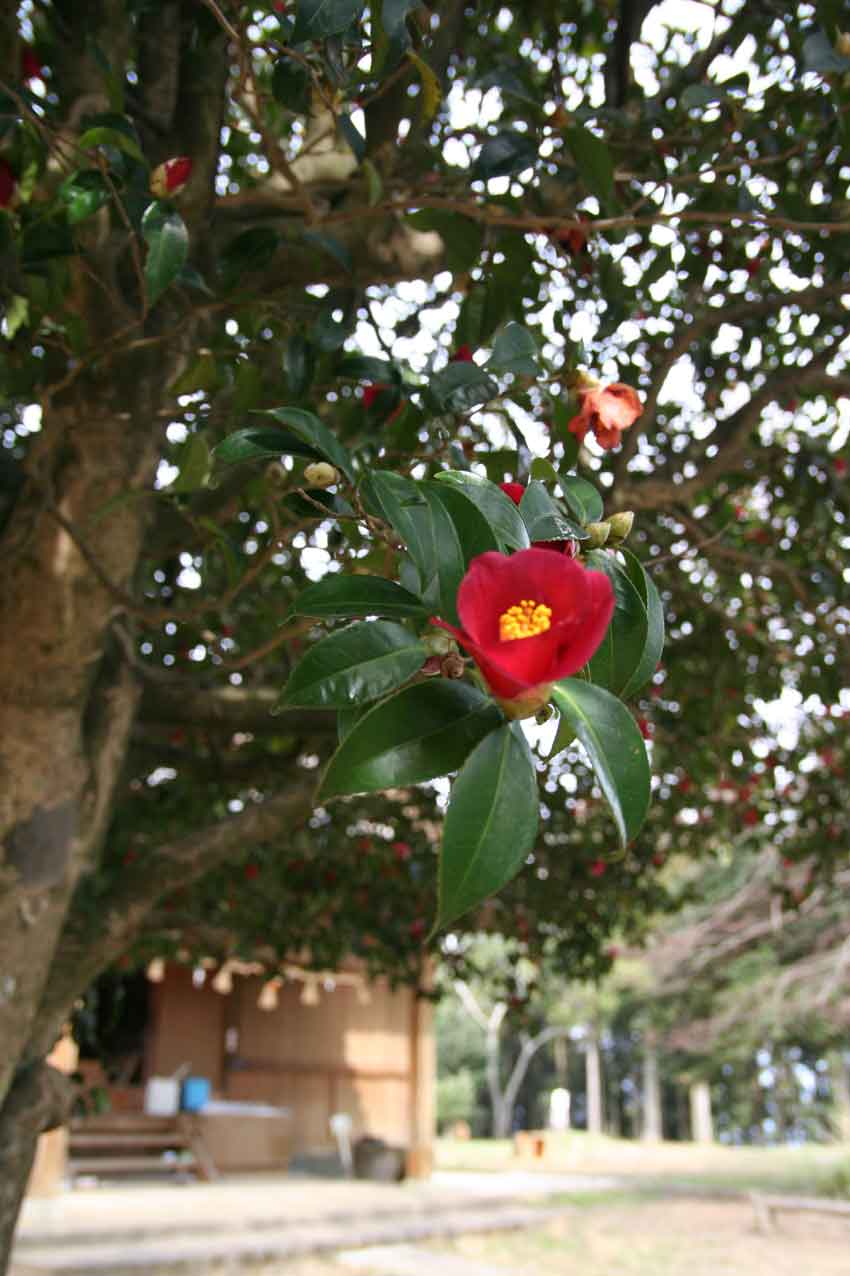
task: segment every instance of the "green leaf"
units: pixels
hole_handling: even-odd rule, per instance
[[[474,175],[486,181],[501,176],[507,176],[530,167],[536,163],[538,155],[538,142],[532,135],[511,130],[503,130],[483,143],[473,168]]]
[[[503,721],[501,712],[491,700],[466,682],[435,679],[413,685],[377,705],[360,718],[331,759],[319,789],[319,800],[421,783],[456,770],[479,741]]]
[[[401,374],[397,366],[387,359],[356,354],[349,354],[340,359],[336,369],[337,373],[341,376],[353,379],[386,384],[401,384]]]
[[[320,350],[329,352],[339,349],[354,330],[357,316],[357,296],[351,289],[342,289],[328,294],[312,326],[312,335]],[[342,318],[334,317],[341,312]]]
[[[363,621],[331,634],[311,647],[294,669],[283,692],[281,704],[288,706],[348,707],[376,699],[399,687],[421,668],[428,654],[424,644],[403,626],[387,621]]]
[[[531,464],[529,473],[532,480],[538,480],[542,482],[552,483],[556,485],[560,485],[561,479],[559,474],[551,462],[544,458],[540,457],[535,457]]]
[[[633,586],[637,589],[647,613],[647,635],[643,654],[636,669],[621,693],[623,697],[631,697],[649,681],[654,673],[663,652],[665,633],[664,608],[656,586],[639,561],[631,551],[622,549],[628,575]]]
[[[516,875],[533,846],[537,834],[539,811],[537,778],[531,754],[519,723],[506,723],[485,737],[468,757],[455,782],[445,820],[443,841],[440,857],[438,914],[434,929],[441,928],[501,888]]]
[[[553,700],[587,753],[599,784],[612,812],[623,848],[636,836],[644,820],[650,800],[650,774],[644,742],[632,716],[620,700],[603,689],[575,678],[566,678],[557,683],[553,690]]]
[[[303,240],[331,256],[350,274],[353,269],[353,264],[350,252],[344,244],[333,236],[318,231],[302,231]]]
[[[383,28],[396,53],[400,55],[411,43],[406,23],[407,15],[417,9],[422,7],[422,0],[383,0],[381,7],[381,20]]]
[[[366,158],[366,139],[359,131],[348,114],[344,112],[338,116],[337,122],[340,133],[350,148],[359,164]]]
[[[850,71],[850,58],[838,53],[826,33],[820,27],[804,41],[803,48],[803,60],[804,70],[822,75],[835,74],[845,74]]]
[[[535,340],[531,333],[521,325],[515,322],[510,322],[496,335],[491,356],[487,363],[488,370],[505,373],[536,375],[540,372],[536,360],[538,352]]]
[[[337,727],[338,743],[342,742],[362,715],[364,711],[364,706],[356,706],[356,707],[338,710],[337,719]]]
[[[324,459],[321,453],[297,436],[282,430],[260,427],[246,427],[226,437],[213,450],[216,459],[226,464],[238,463],[263,458],[277,458],[286,454],[303,456],[313,460]]]
[[[4,335],[7,341],[11,341],[19,330],[29,322],[29,300],[21,294],[12,294],[5,304],[3,315],[4,325]]]
[[[73,226],[93,215],[111,199],[111,194],[104,175],[97,169],[79,170],[66,179],[59,188],[59,197],[66,206],[68,220]]]
[[[406,51],[406,56],[416,69],[420,78],[421,88],[420,120],[427,123],[431,121],[438,110],[442,97],[442,92],[438,76],[422,57],[409,47]]]
[[[125,132],[113,127],[98,126],[87,129],[78,139],[76,144],[80,150],[91,149],[100,146],[111,146],[122,151],[140,163],[145,164],[145,158],[136,140]]]
[[[311,77],[305,66],[291,57],[283,56],[276,64],[272,73],[271,85],[273,97],[283,107],[298,114],[307,114],[310,106],[312,84]]]
[[[572,155],[584,183],[588,190],[599,199],[601,204],[608,206],[614,203],[614,166],[606,143],[582,125],[577,123],[563,130],[563,137]]]
[[[546,541],[570,539],[579,540],[586,539],[587,535],[581,526],[564,515],[559,508],[542,482],[533,479],[527,485],[519,507],[519,512],[525,525],[530,541]]]
[[[380,577],[361,575],[335,574],[309,586],[299,594],[293,605],[293,614],[328,619],[345,619],[360,618],[372,615],[393,618],[408,617],[421,620],[428,614],[420,599],[396,583]]]
[[[152,203],[143,214],[141,227],[143,236],[148,246],[144,273],[149,305],[153,306],[165,290],[176,280],[187,258],[189,241],[187,228],[179,214],[167,205]]]
[[[334,435],[316,415],[303,409],[292,407],[283,407],[261,411],[263,415],[271,416],[282,425],[287,426],[304,442],[346,475],[351,482],[355,481],[355,474],[351,458],[348,452],[338,441]]]
[[[350,517],[354,514],[352,506],[343,498],[325,489],[304,488],[304,495],[299,491],[290,492],[283,497],[282,504],[299,518],[306,519],[318,519],[343,516]]]
[[[484,226],[463,215],[439,209],[422,209],[407,216],[405,220],[419,230],[437,232],[443,240],[446,248],[446,262],[449,270],[456,274],[466,273],[476,264],[482,248],[484,239]]]
[[[315,365],[315,350],[301,332],[296,332],[288,340],[284,354],[283,367],[287,380],[288,389],[294,398],[299,399],[303,397],[312,382]]]
[[[456,601],[457,590],[466,568],[466,559],[455,525],[438,493],[429,491],[428,487],[390,471],[369,472],[361,485],[361,494],[370,512],[382,518],[394,528],[406,546],[420,579],[422,596],[427,605],[449,621],[457,624]]]
[[[436,405],[438,412],[466,412],[497,397],[499,391],[496,382],[474,363],[462,361],[449,364],[431,378],[428,388],[429,393]]]
[[[590,681],[617,695],[623,695],[641,664],[648,633],[648,620],[646,608],[638,590],[632,582],[627,571],[612,554],[605,551],[595,551],[587,556],[587,564],[591,569],[603,571],[612,583],[615,599],[615,610],[603,640],[589,663]]]
[[[371,208],[379,203],[383,194],[383,182],[380,174],[374,164],[369,158],[365,158],[362,162],[362,170],[366,177],[368,196],[368,203]]]
[[[489,524],[500,552],[508,552],[529,548],[530,542],[524,523],[514,502],[495,484],[469,471],[445,470],[435,474],[435,481],[452,485],[479,509]]]
[[[363,6],[360,0],[299,0],[292,38],[293,44],[319,40],[325,37],[343,32],[362,14]]]
[[[207,438],[202,433],[194,433],[182,444],[174,462],[179,466],[179,473],[176,479],[163,490],[169,493],[194,492],[204,487],[210,475],[212,460]]]
[[[265,269],[277,253],[281,240],[277,231],[267,226],[255,226],[244,231],[228,242],[219,255],[219,270],[226,287],[231,288],[240,282],[243,275],[252,274]]]
[[[559,479],[565,503],[581,524],[601,521],[604,510],[602,499],[596,488],[588,481],[576,476],[568,475]]]

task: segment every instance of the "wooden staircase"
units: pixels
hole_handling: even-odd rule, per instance
[[[112,1113],[75,1119],[70,1123],[68,1171],[71,1180],[84,1176],[130,1176],[154,1174],[183,1177],[192,1175],[206,1181],[217,1177],[217,1171],[191,1114],[179,1114],[173,1117],[160,1117],[141,1114]]]

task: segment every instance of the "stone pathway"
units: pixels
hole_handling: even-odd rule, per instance
[[[54,1199],[26,1201],[16,1239],[14,1254],[16,1276],[132,1276],[205,1271],[211,1264],[274,1262],[312,1253],[361,1250],[376,1246],[409,1247],[418,1240],[531,1226],[562,1211],[550,1203],[551,1196],[617,1188],[619,1180],[604,1176],[514,1171],[500,1174],[440,1172],[429,1181],[391,1185],[290,1176],[244,1176],[208,1184],[122,1184],[68,1192]],[[425,1250],[418,1271],[431,1259]],[[475,1276],[466,1266],[462,1276]]]
[[[506,1276],[505,1268],[498,1270],[491,1265],[483,1265],[448,1252],[428,1250],[410,1245],[385,1245],[341,1252],[335,1255],[335,1261],[345,1266],[356,1269],[365,1269],[373,1276]]]

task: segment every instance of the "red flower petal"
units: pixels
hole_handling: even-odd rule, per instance
[[[464,342],[450,357],[448,362],[473,362],[473,353],[470,346]]]
[[[524,484],[516,482],[507,482],[499,485],[502,491],[513,501],[515,505],[519,506],[526,489]]]

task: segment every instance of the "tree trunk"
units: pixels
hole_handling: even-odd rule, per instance
[[[713,1143],[714,1139],[710,1088],[708,1082],[703,1080],[694,1083],[689,1087],[691,1131],[692,1140],[697,1143],[704,1144]]]
[[[585,1055],[587,1118],[587,1130],[589,1134],[598,1135],[603,1132],[603,1099],[601,1062],[598,1038],[592,1028],[588,1035]]]
[[[830,1086],[833,1103],[833,1120],[836,1138],[843,1143],[850,1143],[850,1069],[845,1052],[837,1048],[828,1055]]]
[[[657,1040],[654,1033],[647,1032],[644,1045],[642,1076],[643,1103],[642,1108],[642,1138],[646,1141],[660,1141],[662,1137],[662,1115],[660,1085],[659,1081]]]
[[[28,1068],[19,1070],[6,1096],[0,1116],[0,1272],[5,1272],[8,1264],[16,1221],[33,1162],[38,1138],[41,1133],[64,1123],[67,1118],[70,1093],[66,1078],[56,1070],[44,1064],[36,1063]]]

